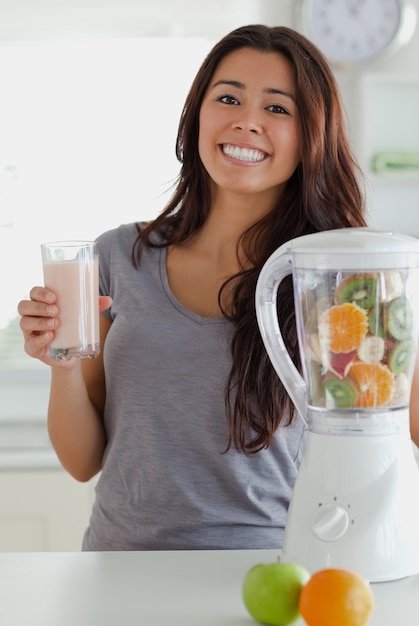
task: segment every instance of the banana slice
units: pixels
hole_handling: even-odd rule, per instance
[[[409,380],[406,374],[402,373],[396,378],[395,383],[395,388],[394,393],[391,404],[394,406],[398,406],[408,404],[409,400],[410,390],[410,385]]]
[[[385,343],[384,339],[378,336],[367,336],[363,341],[358,350],[358,355],[359,359],[366,363],[372,364],[381,362],[384,356],[385,350]]]
[[[384,301],[389,301],[403,294],[403,286],[401,274],[395,270],[388,270],[383,273],[384,282],[383,287],[383,297]]]

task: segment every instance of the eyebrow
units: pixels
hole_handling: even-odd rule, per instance
[[[211,87],[214,88],[221,85],[227,85],[235,87],[239,89],[245,89],[246,87],[244,83],[238,81],[232,80],[219,80]],[[291,93],[281,89],[268,87],[264,89],[264,93],[273,94],[277,94],[282,95],[289,98],[295,102],[295,97]]]

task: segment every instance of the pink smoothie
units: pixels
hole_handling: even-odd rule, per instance
[[[43,266],[45,285],[57,294],[57,305],[59,309],[60,325],[56,332],[51,348],[51,354],[57,358],[70,358],[75,355],[86,357],[95,357],[99,352],[99,322],[98,299],[98,262],[96,258],[88,262],[76,261],[45,262]]]

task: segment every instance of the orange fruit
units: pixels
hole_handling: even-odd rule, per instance
[[[319,333],[321,342],[330,350],[335,353],[347,353],[357,349],[360,346],[366,335],[368,330],[368,314],[366,310],[353,303],[345,303],[340,305],[335,305],[327,309],[321,316],[319,320]]]
[[[380,363],[365,363],[357,362],[352,365],[350,369],[350,374],[357,384],[359,391],[357,399],[354,406],[361,407],[373,407],[382,406],[388,403],[391,399],[393,395],[395,387],[395,382],[394,377],[390,370],[387,366]]]
[[[365,626],[368,622],[374,606],[374,597],[369,583],[357,573],[351,570],[336,568],[327,568],[314,573],[305,585],[300,593],[299,606],[300,613],[308,626]]]

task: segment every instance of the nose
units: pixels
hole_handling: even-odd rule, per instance
[[[233,124],[233,128],[240,131],[245,132],[249,132],[258,134],[262,132],[262,123],[259,117],[259,114],[256,110],[249,108],[240,107],[240,115],[236,119]]]

